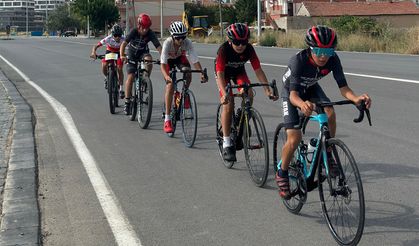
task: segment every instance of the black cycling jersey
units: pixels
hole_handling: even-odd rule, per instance
[[[130,32],[126,37],[125,41],[128,43],[128,55],[129,59],[131,59],[135,60],[140,59],[142,55],[149,53],[148,42],[152,42],[156,49],[161,46],[161,45],[154,32],[150,29],[147,34],[148,35],[142,36],[138,33],[138,32],[137,28],[133,28]]]
[[[319,80],[327,75],[332,71],[335,80],[340,88],[346,86],[347,82],[344,74],[340,60],[337,54],[335,52],[334,56],[331,56],[325,66],[321,67],[316,66],[314,62],[310,56],[310,49],[306,49],[299,52],[290,59],[287,71],[283,76],[284,89],[282,91],[282,97],[289,97],[289,92],[293,90],[299,92],[301,97],[308,88],[316,84]]]

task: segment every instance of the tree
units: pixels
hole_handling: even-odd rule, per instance
[[[235,5],[236,9],[236,16],[238,21],[241,22],[250,24],[251,23],[255,20],[257,11],[257,1],[260,1],[258,0],[238,0]]]
[[[74,4],[76,10],[81,16],[90,17],[90,22],[95,33],[100,30],[106,29],[106,26],[114,23],[119,20],[119,13],[118,9],[115,5],[115,0],[76,0]]]
[[[68,10],[68,6],[64,5],[60,6],[56,9],[57,10],[52,11],[48,17],[47,24],[49,30],[60,30],[60,31],[78,28],[80,27],[80,22],[76,17],[72,16],[70,16]]]

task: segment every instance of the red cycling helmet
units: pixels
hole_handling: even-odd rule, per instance
[[[149,15],[145,13],[140,13],[142,14],[139,14],[137,21],[138,27],[142,27],[147,29],[148,27],[149,29],[152,24],[152,23],[151,19]]]
[[[249,38],[249,30],[246,24],[240,23],[234,23],[227,27],[226,32],[228,39],[232,41],[237,40],[248,40]]]
[[[335,48],[337,44],[337,36],[334,30],[326,26],[319,25],[311,27],[307,30],[305,40],[306,44],[310,47],[329,48]]]

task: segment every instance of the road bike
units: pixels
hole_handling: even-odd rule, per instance
[[[249,90],[254,87],[271,86],[274,92],[274,96],[278,96],[278,92],[275,79],[270,84],[254,83],[239,85],[234,85],[228,84],[226,90],[229,95],[233,88],[241,88],[243,89],[242,93],[237,94],[233,94],[233,97],[240,97],[242,100],[241,107],[237,108],[237,113],[233,113],[232,118],[231,131],[230,136],[235,150],[239,150],[244,149],[246,164],[252,180],[258,187],[264,186],[267,180],[269,169],[269,150],[267,134],[261,114],[252,106],[251,98],[248,94]],[[235,161],[225,161],[223,158],[223,134],[221,120],[223,105],[220,103],[217,109],[216,134],[216,139],[221,157],[225,166],[230,169],[234,165]]]
[[[202,70],[192,70],[188,67],[183,67],[180,71],[176,67],[172,67],[170,71],[170,76],[173,82],[174,90],[172,102],[172,107],[170,115],[170,119],[172,123],[173,131],[172,133],[167,133],[168,137],[173,137],[176,129],[177,121],[181,120],[182,132],[183,138],[185,146],[191,148],[194,144],[196,138],[197,132],[198,116],[197,105],[195,97],[193,92],[192,92],[187,84],[185,74],[190,73],[202,73],[207,81],[207,72],[206,68]],[[183,74],[182,79],[177,79],[176,74],[179,72]],[[163,106],[162,118],[165,119],[165,106]],[[178,90],[178,83],[182,83],[181,91]],[[201,81],[202,84],[205,81]]]
[[[129,112],[131,121],[134,121],[136,117],[140,127],[144,129],[148,128],[150,121],[152,113],[153,103],[153,89],[151,80],[148,73],[146,69],[146,65],[151,64],[160,64],[160,61],[156,60],[146,60],[142,58],[137,65],[137,70],[135,75],[134,90],[133,96],[131,96],[130,101]]]
[[[118,78],[117,74],[116,65],[118,58],[119,54],[117,53],[108,53],[106,54],[97,56],[98,59],[105,59],[105,60],[107,64],[107,75],[106,79],[109,105],[110,112],[111,114],[115,114],[115,108],[118,107],[118,102],[119,98],[118,91]]]
[[[300,113],[300,125],[303,134],[303,138],[294,154],[289,166],[290,200],[283,199],[283,203],[289,212],[296,214],[299,213],[307,199],[307,193],[318,187],[322,210],[329,229],[337,243],[340,245],[356,245],[360,240],[363,234],[365,215],[365,207],[363,187],[360,174],[355,160],[349,149],[342,140],[335,138],[331,138],[328,126],[328,119],[323,107],[338,105],[353,104],[353,102],[348,100],[333,102],[315,102],[317,115],[306,117]],[[277,127],[275,131],[273,146],[273,158],[275,174],[282,163],[281,156],[283,146],[286,141],[286,130],[281,122]],[[304,140],[308,123],[312,121],[317,122],[319,126],[319,132],[317,138],[313,138],[306,144]],[[364,119],[364,111],[366,114],[371,127],[371,120],[370,113],[363,101],[360,106],[357,106],[359,113],[359,117],[353,120],[358,123]],[[332,175],[330,161],[335,161],[335,166],[338,170],[338,174]],[[308,144],[314,145],[313,151],[308,151]],[[326,152],[331,150],[330,154]]]

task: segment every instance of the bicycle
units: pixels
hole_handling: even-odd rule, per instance
[[[146,65],[151,63],[160,65],[160,61],[156,60],[147,60],[141,59],[138,63],[137,67],[137,71],[135,75],[135,87],[133,96],[130,97],[130,104],[129,108],[130,120],[134,121],[136,117],[140,127],[144,129],[148,128],[150,121],[152,113],[153,101],[153,90],[152,83],[150,79],[149,75],[146,69]]]
[[[363,188],[360,174],[354,158],[349,149],[342,140],[335,138],[331,138],[328,128],[328,119],[323,107],[338,105],[353,104],[353,102],[348,100],[333,102],[321,102],[315,103],[317,114],[309,117],[300,114],[300,125],[304,137],[306,133],[306,128],[309,121],[319,122],[319,133],[317,138],[313,138],[310,142],[315,143],[314,152],[308,153],[308,148],[303,138],[294,154],[288,169],[289,174],[291,198],[289,200],[283,199],[283,203],[289,212],[296,214],[299,213],[307,198],[307,193],[318,187],[321,204],[324,217],[327,222],[328,227],[334,238],[339,245],[356,245],[361,239],[364,227],[365,213],[365,208]],[[273,145],[273,157],[275,173],[277,172],[281,164],[281,154],[283,145],[286,139],[286,132],[282,122],[276,128]],[[359,117],[353,120],[356,124],[363,120],[365,111],[371,127],[371,120],[370,113],[364,102],[358,107],[359,113]],[[339,174],[334,177],[330,173],[330,158],[334,159],[338,168]],[[326,150],[331,148],[331,156],[328,158]],[[345,215],[349,215],[349,221],[345,221]],[[314,181],[316,175],[318,181]],[[359,211],[355,211],[359,206]],[[325,185],[322,184],[326,181]]]
[[[101,55],[97,55],[98,60],[99,59],[104,59],[107,63],[107,78],[106,76],[107,83],[107,87],[109,106],[110,112],[111,114],[115,114],[115,108],[118,107],[118,102],[119,98],[118,91],[118,78],[116,68],[116,63],[118,59],[119,54],[117,53],[106,53],[108,54]]]
[[[233,145],[236,150],[244,149],[246,164],[252,180],[258,187],[262,187],[266,184],[269,168],[269,151],[267,134],[263,120],[259,112],[252,106],[251,99],[248,94],[249,90],[254,87],[267,86],[272,86],[274,96],[278,96],[278,92],[275,79],[269,84],[256,83],[252,84],[234,85],[228,84],[226,90],[229,95],[233,88],[243,88],[243,93],[237,94],[233,94],[233,98],[238,97],[242,98],[241,107],[238,108],[236,113],[232,115],[231,133],[230,135]],[[216,140],[219,148],[219,152],[225,166],[230,169],[234,165],[235,161],[225,161],[223,158],[223,134],[221,120],[223,105],[219,104],[217,111],[216,134]],[[258,160],[252,158],[260,156],[262,157]]]
[[[207,80],[208,78],[207,73],[207,69],[199,70],[192,70],[188,67],[183,67],[180,71],[176,67],[172,67],[170,71],[170,76],[173,82],[174,89],[172,105],[172,109],[170,114],[170,118],[172,123],[173,131],[172,133],[167,133],[168,137],[173,137],[175,132],[176,128],[177,121],[181,120],[182,132],[183,138],[185,146],[191,148],[194,144],[196,137],[197,131],[198,117],[197,106],[194,94],[186,84],[187,82],[185,76],[186,73],[202,73]],[[180,80],[176,78],[176,72],[180,72],[184,74]],[[182,88],[180,93],[177,87],[179,82],[183,83]],[[162,118],[165,119],[165,106],[163,106]],[[205,81],[201,81],[202,84]]]

